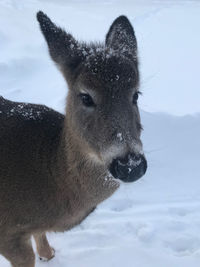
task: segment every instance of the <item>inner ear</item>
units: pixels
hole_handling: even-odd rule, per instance
[[[113,22],[106,36],[106,46],[111,48],[114,50],[118,51],[126,56],[130,57],[134,60],[137,60],[137,43],[133,27],[126,16],[120,16]]]
[[[51,21],[47,15],[40,11],[37,14],[37,18],[40,25],[41,30],[45,38],[48,45],[49,51],[51,57],[58,65],[65,75],[66,73],[68,77],[70,75],[72,75],[74,71],[80,63],[83,60],[79,43],[77,42],[71,34],[67,33],[62,29],[58,27]]]

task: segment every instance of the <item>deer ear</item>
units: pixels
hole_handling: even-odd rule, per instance
[[[137,59],[137,43],[135,35],[133,28],[131,24],[126,16],[119,16],[112,24],[106,36],[106,46],[112,48],[113,50],[118,51],[124,55],[128,57],[133,59],[135,62]]]
[[[37,14],[37,19],[40,25],[41,30],[45,38],[48,45],[49,51],[50,54],[52,59],[56,62],[63,72],[66,73],[72,74],[75,68],[78,66],[82,59],[78,48],[78,42],[74,39],[72,35],[67,33],[62,29],[61,28],[56,26],[48,17],[48,16],[41,11],[40,10]]]

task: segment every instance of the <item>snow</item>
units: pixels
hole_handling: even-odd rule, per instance
[[[61,75],[50,60],[45,42],[35,17],[35,13],[40,9],[48,14],[50,18],[78,38],[84,41],[102,41],[112,21],[119,15],[124,14],[128,16],[134,26],[138,42],[142,78],[141,89],[143,96],[139,100],[141,111],[142,123],[144,128],[143,137],[144,149],[148,162],[147,174],[140,180],[132,184],[121,184],[117,193],[103,203],[79,226],[65,233],[49,233],[49,241],[56,251],[56,257],[47,263],[36,261],[36,267],[48,266],[53,267],[119,267],[123,266],[130,267],[198,267],[200,263],[200,173],[199,169],[200,155],[200,92],[199,87],[200,37],[199,33],[200,17],[200,2],[191,0],[167,0],[163,1],[143,0],[106,0],[100,1],[82,0],[28,0],[0,0],[0,95],[6,98],[23,102],[41,103],[63,112],[67,90],[65,82]],[[0,257],[0,267],[6,267],[10,266],[5,258]]]
[[[117,137],[121,143],[123,140],[123,138],[122,133],[117,133]]]

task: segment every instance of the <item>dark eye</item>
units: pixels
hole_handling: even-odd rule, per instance
[[[94,107],[95,105],[95,104],[92,98],[89,94],[86,94],[82,93],[81,95],[80,93],[80,97],[81,99],[83,104],[88,107]]]
[[[139,93],[137,91],[133,96],[133,104],[137,104],[137,101],[139,97]]]

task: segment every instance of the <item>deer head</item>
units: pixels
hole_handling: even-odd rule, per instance
[[[137,102],[139,95],[139,77],[137,47],[137,43],[133,28],[128,20],[125,16],[121,16],[116,19],[111,26],[106,36],[105,44],[101,44],[91,43],[89,44],[78,42],[73,36],[54,24],[45,14],[40,11],[37,16],[43,34],[47,42],[51,57],[63,74],[68,84],[69,90],[67,100],[67,122],[76,139],[76,142],[80,144],[80,150],[85,151],[86,155],[99,164],[103,164],[111,173],[115,177],[127,182],[134,181],[141,177],[146,171],[147,167],[147,163],[142,151],[142,144],[140,139],[141,129],[140,117]]]

